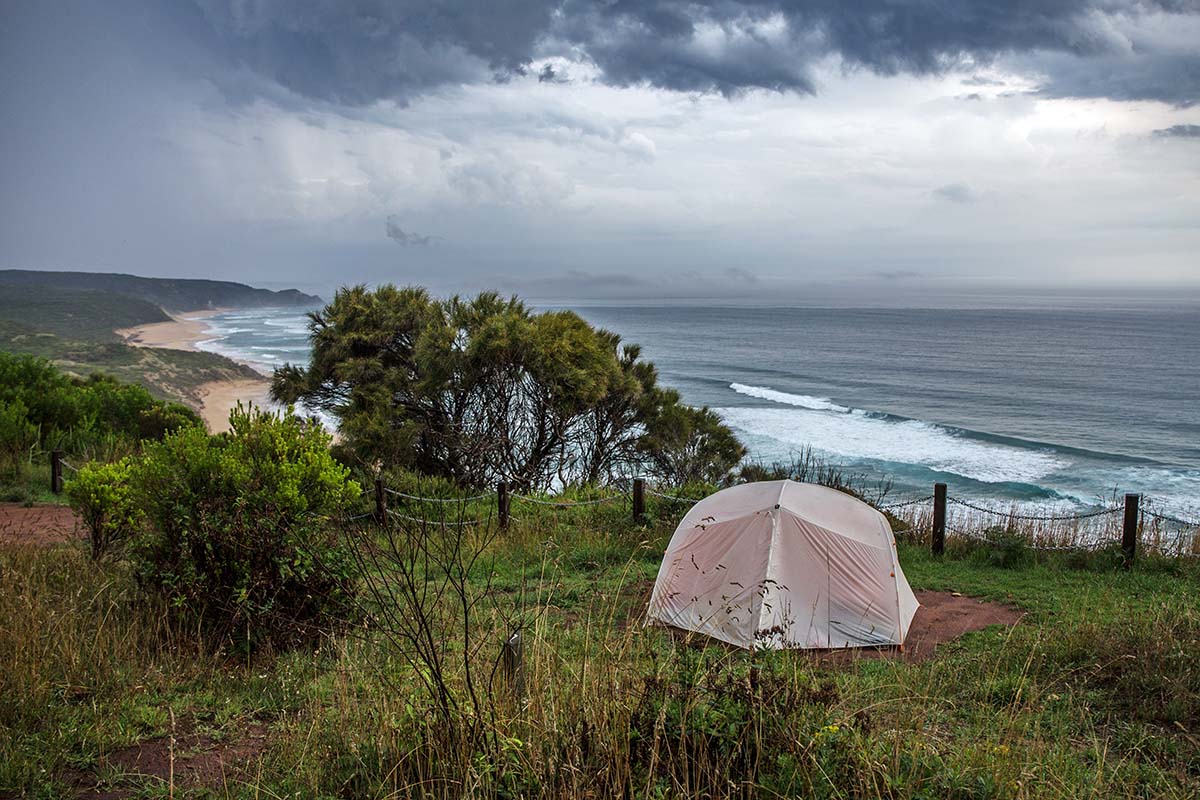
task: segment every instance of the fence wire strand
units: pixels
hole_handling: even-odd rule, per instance
[[[388,488],[384,487],[385,492],[394,496],[416,501],[442,503],[450,504],[455,503],[463,503],[472,502],[493,497],[492,493],[485,493],[469,497],[455,498],[446,498],[426,497],[409,494]]]
[[[514,492],[509,495],[510,497],[522,500],[536,505],[557,507],[558,508],[566,508],[582,506],[593,506],[623,499],[621,495],[616,495],[597,499],[582,501],[560,501],[544,500],[520,494]]]
[[[386,513],[390,516],[413,523],[432,526],[465,526],[485,524],[485,520],[479,519],[447,521],[432,520],[409,516],[389,509]]]
[[[1189,521],[1170,515],[1151,511],[1147,509],[1141,509],[1141,512],[1144,517],[1149,517],[1157,521],[1167,522],[1189,528],[1200,528],[1200,521]]]
[[[1123,507],[1117,506],[1079,514],[1061,515],[1040,515],[1022,514],[1000,510],[978,505],[952,497],[948,497],[947,501],[952,504],[1004,518],[1031,521],[1067,521],[1087,519],[1117,513],[1123,511]]]
[[[691,498],[675,495],[661,493],[647,487],[645,490],[646,494],[659,498],[675,502],[684,502],[695,503],[704,498]]]
[[[933,500],[933,494],[918,498],[876,506],[877,510],[882,511],[889,511],[912,506]]]

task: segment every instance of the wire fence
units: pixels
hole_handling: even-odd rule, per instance
[[[1155,510],[1139,495],[1126,495],[1125,505],[1112,505],[1071,513],[1033,513],[1013,507],[999,508],[948,495],[944,484],[938,484],[936,493],[871,505],[908,526],[895,531],[907,535],[933,534],[935,552],[940,552],[940,542],[947,537],[977,542],[996,542],[998,535],[1012,533],[1015,523],[1025,524],[1020,532],[1032,549],[1049,552],[1092,551],[1121,546],[1131,558],[1133,546],[1167,556],[1200,558],[1200,521]],[[686,504],[695,504],[706,498],[680,494],[678,489],[651,485],[645,479],[618,479],[606,486],[607,495],[583,499],[538,496],[510,491],[506,484],[499,484],[496,491],[456,497],[418,495],[386,487],[380,480],[364,494],[375,495],[376,509],[347,517],[346,522],[369,520],[379,523],[391,519],[427,526],[480,526],[495,520],[501,528],[518,519],[510,514],[514,502],[556,511],[591,509],[632,500],[633,519],[640,520],[647,514],[646,497],[654,498],[666,505],[660,512]],[[495,502],[497,514],[465,519],[437,519],[387,508],[386,498],[392,497],[405,504],[464,509],[470,503]],[[81,468],[52,451],[52,490],[62,491],[64,469],[77,474]],[[1005,525],[988,524],[986,520],[997,520]],[[1115,518],[1125,513],[1120,525]]]
[[[1046,552],[1093,551],[1122,544],[1122,525],[1114,524],[1127,507],[1113,504],[1071,513],[1055,511],[1033,513],[1013,507],[990,506],[944,494],[940,513],[945,536],[981,542],[996,540],[996,530],[1009,531],[1019,522],[1031,548]],[[605,497],[578,499],[546,497],[507,491],[475,494],[455,498],[431,497],[384,488],[385,494],[411,504],[462,505],[490,500],[497,504],[497,521],[502,525],[516,519],[510,514],[512,505],[525,504],[537,510],[564,511],[587,509],[634,500],[636,518],[647,512],[646,498],[654,498],[667,508],[696,503],[704,499],[666,487],[648,485],[648,481],[637,480],[611,483]],[[1136,517],[1140,533],[1148,532],[1141,544],[1155,552],[1194,556],[1195,543],[1186,539],[1188,529],[1200,534],[1200,523],[1153,510],[1144,504]],[[874,505],[878,511],[887,512],[896,534],[927,534],[937,514],[938,494],[927,494]],[[485,524],[488,519],[449,519],[445,521],[388,510],[391,517],[418,524]]]

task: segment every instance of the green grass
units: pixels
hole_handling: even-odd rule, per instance
[[[472,641],[484,643],[474,657],[463,660],[461,613],[454,603],[439,604],[428,616],[439,632],[446,678],[463,710],[451,721],[440,720],[401,648],[363,627],[318,639],[311,649],[279,654],[220,651],[138,591],[125,564],[109,561],[95,568],[73,545],[46,549],[0,548],[0,791],[64,797],[69,769],[90,770],[115,748],[167,734],[171,715],[234,743],[252,721],[266,721],[271,741],[243,780],[209,790],[218,797],[377,797],[400,796],[686,797],[1195,797],[1200,788],[1200,575],[1190,563],[1142,562],[1131,572],[1083,567],[1065,556],[1039,557],[1019,568],[1002,569],[965,550],[936,559],[919,546],[901,544],[900,557],[913,588],[946,590],[1013,603],[1029,612],[1016,629],[978,631],[940,649],[937,658],[923,665],[867,660],[831,667],[796,652],[752,654],[680,640],[640,625],[646,597],[673,525],[668,513],[635,527],[624,508],[564,512],[514,506],[519,522],[487,543],[469,578]],[[503,638],[518,624],[523,630],[527,699],[516,703],[497,672],[494,694],[469,716],[464,663],[480,686],[490,683]],[[485,735],[482,744],[463,741],[474,720]],[[437,586],[435,569],[421,569],[425,586]],[[166,796],[166,786],[150,785],[149,796]]]

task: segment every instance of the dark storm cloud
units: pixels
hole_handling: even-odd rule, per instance
[[[386,223],[386,232],[387,236],[401,246],[427,246],[432,243],[434,237],[430,236],[407,232],[400,227],[400,222],[397,216],[393,215],[387,218]]]
[[[1189,138],[1200,139],[1200,125],[1194,124],[1180,124],[1153,131],[1153,135],[1158,138]]]
[[[1162,34],[1171,25],[1141,26],[1170,13],[1194,22],[1200,11],[1198,0],[964,0],[950,4],[936,0],[719,0],[703,3],[674,0],[518,0],[502,3],[449,0],[356,1],[200,0],[212,39],[252,73],[308,98],[359,106],[383,98],[401,100],[432,88],[526,74],[533,60],[553,56],[593,62],[607,83],[735,94],[754,88],[814,93],[813,64],[827,55],[839,56],[844,67],[878,73],[927,75],[1014,58],[1045,76],[1042,89],[1048,95],[1162,100],[1184,106],[1200,100],[1200,50]],[[545,80],[559,73],[553,68],[538,75]]]
[[[568,83],[569,79],[567,75],[560,70],[556,70],[552,64],[545,64],[538,75],[539,82],[546,83]]]

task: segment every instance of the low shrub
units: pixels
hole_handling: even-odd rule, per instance
[[[133,480],[135,464],[129,457],[116,462],[105,464],[90,463],[81,468],[72,480],[66,482],[65,491],[72,507],[82,520],[87,531],[93,560],[98,560],[116,546],[132,538],[144,521],[144,515],[137,502]]]
[[[357,498],[361,489],[329,455],[329,435],[318,424],[288,412],[278,416],[240,406],[231,413],[231,432],[210,437],[200,428],[185,428],[148,447],[133,479],[150,528],[134,549],[136,571],[144,583],[162,590],[173,606],[200,615],[223,636],[246,636],[248,641],[292,641],[349,612],[351,601],[348,558],[329,520]]]

